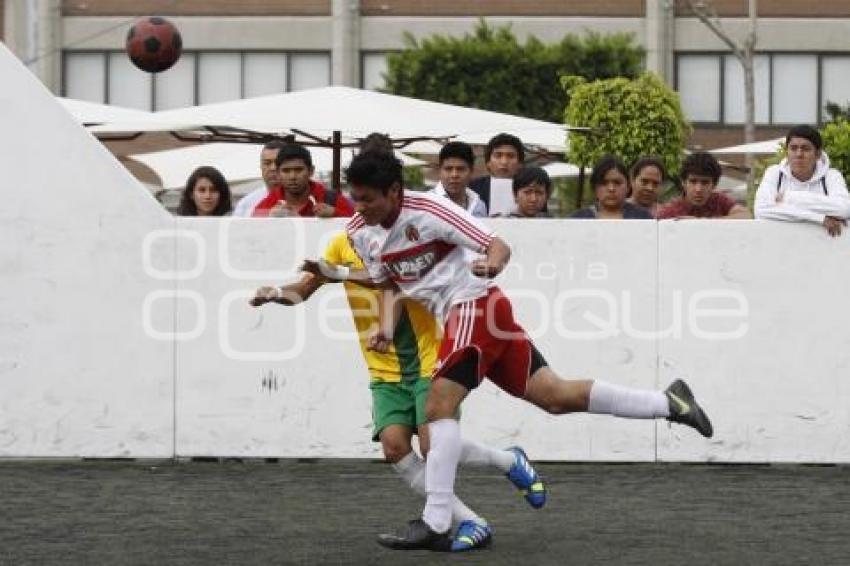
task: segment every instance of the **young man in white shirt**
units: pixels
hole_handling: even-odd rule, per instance
[[[809,126],[802,125],[791,128],[786,137],[787,158],[767,169],[757,190],[754,208],[756,218],[797,222],[811,222],[823,226],[831,236],[839,236],[850,215],[850,199],[844,178],[840,171],[830,167],[829,158],[822,148],[823,144],[820,132]]]
[[[450,200],[475,217],[487,217],[487,207],[477,194],[468,187],[471,178],[474,165],[474,154],[471,146],[463,142],[454,141],[446,143],[441,149],[438,159],[440,178],[440,182],[431,192]]]
[[[368,282],[394,293],[393,288],[422,303],[445,321],[438,366],[426,404],[431,449],[427,463],[427,500],[423,515],[395,534],[379,535],[378,543],[391,548],[444,550],[450,543],[451,502],[461,443],[459,427],[455,417],[462,400],[486,377],[506,392],[531,403],[552,414],[587,412],[643,419],[665,418],[694,428],[708,438],[714,433],[710,422],[683,381],[677,380],[665,391],[638,390],[595,380],[565,380],[556,375],[513,316],[510,301],[491,280],[507,266],[511,251],[504,241],[464,210],[433,195],[403,192],[401,163],[389,154],[363,153],[353,159],[347,172],[357,213],[348,223],[347,231],[353,247],[366,265]],[[373,343],[377,346],[392,340],[391,324],[383,324]],[[355,272],[335,270],[321,273],[331,279],[350,280]],[[484,256],[470,262],[463,250],[469,250]],[[529,487],[546,497],[542,481]]]
[[[470,184],[470,189],[476,192],[484,202],[489,214],[493,216],[507,216],[514,210],[514,197],[512,187],[512,179],[522,166],[525,158],[525,152],[523,143],[518,137],[505,133],[500,133],[490,139],[484,151],[485,164],[490,174],[473,180]]]

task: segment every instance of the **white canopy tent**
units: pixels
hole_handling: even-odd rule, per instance
[[[129,119],[91,128],[97,133],[194,130],[207,126],[228,127],[266,133],[288,133],[294,129],[327,139],[335,131],[341,132],[343,140],[352,141],[376,131],[395,138],[453,138],[475,144],[484,144],[496,133],[505,132],[517,135],[525,144],[560,152],[566,149],[566,129],[564,125],[483,110],[439,103],[340,86],[333,86],[153,113],[143,119]]]
[[[124,121],[146,120],[150,118],[153,114],[149,112],[110,105],[60,97],[55,98],[80,124],[101,124]]]
[[[781,145],[785,142],[785,137],[772,140],[751,143],[709,150],[710,153],[723,155],[728,154],[772,155],[778,151]]]
[[[147,166],[158,175],[164,188],[173,189],[182,187],[194,169],[200,166],[209,165],[219,170],[230,184],[260,178],[260,146],[246,143],[207,143],[194,146],[134,155],[129,157]],[[333,166],[333,157],[331,148],[311,147],[309,150],[317,173],[329,173]],[[397,152],[398,156],[406,166],[424,165],[425,162]],[[342,149],[342,164],[345,165],[352,159],[353,151],[349,149]]]
[[[551,178],[570,177],[577,177],[581,174],[581,169],[580,167],[570,163],[558,162],[552,162],[542,167],[548,174]],[[592,169],[585,167],[585,173],[589,173]]]

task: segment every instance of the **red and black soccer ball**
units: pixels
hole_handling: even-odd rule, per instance
[[[182,50],[182,38],[176,27],[170,21],[161,17],[153,16],[139,19],[130,28],[127,35],[125,49],[130,59],[137,68],[150,73],[157,73],[169,69],[180,57]]]

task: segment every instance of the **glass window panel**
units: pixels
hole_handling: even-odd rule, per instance
[[[677,61],[677,84],[683,110],[689,119],[696,122],[718,122],[720,118],[720,68],[719,55],[688,55],[679,57]]]
[[[195,106],[195,68],[196,54],[184,52],[174,66],[169,69],[154,76],[154,110],[163,110]]]
[[[330,84],[330,56],[326,53],[310,54],[300,53],[290,54],[290,90],[294,91],[299,90],[329,86]]]
[[[234,100],[241,98],[241,55],[237,53],[206,52],[199,54],[198,81],[198,104],[204,104]]]
[[[244,98],[282,93],[287,92],[287,64],[286,53],[245,53],[244,58]]]
[[[850,101],[850,57],[842,56],[828,56],[823,58],[822,63],[822,101],[825,108],[827,102],[832,102],[845,107]]]
[[[773,102],[772,118],[774,123],[781,124],[816,123],[818,114],[817,85],[818,76],[817,59],[816,55],[774,55],[773,60],[773,86],[772,90]]]
[[[387,67],[386,55],[383,53],[364,53],[362,57],[362,68],[363,82],[362,87],[365,89],[376,90],[384,87],[385,85],[383,74],[386,73]]]
[[[124,52],[110,52],[108,56],[108,104],[148,111],[152,109],[152,75],[136,68]]]
[[[743,69],[737,59],[732,55],[725,55],[724,60],[724,122],[729,123],[743,123],[745,116],[745,103]],[[754,59],[755,87],[755,113],[756,123],[767,124],[769,120],[770,85],[769,80],[770,74],[769,57],[765,55],[757,55]]]
[[[66,52],[64,60],[64,97],[100,103],[106,103],[105,81],[106,73],[104,53],[82,53]]]

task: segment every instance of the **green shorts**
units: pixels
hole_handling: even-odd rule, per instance
[[[431,384],[431,380],[427,378],[421,378],[414,381],[388,382],[374,381],[370,383],[372,399],[373,441],[379,441],[379,436],[382,430],[390,425],[403,425],[409,427],[415,432],[418,426],[426,423],[425,410],[425,404]]]

